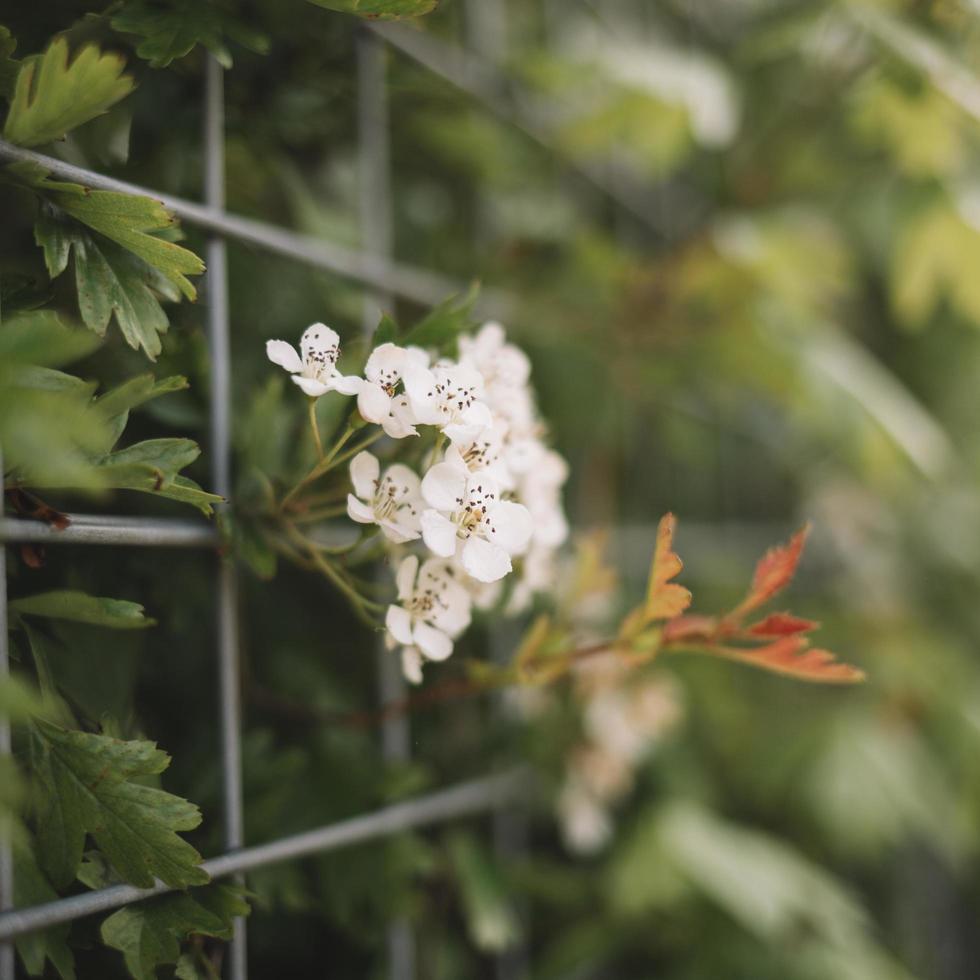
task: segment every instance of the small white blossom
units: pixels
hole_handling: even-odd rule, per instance
[[[481,582],[493,582],[505,576],[512,569],[511,556],[521,553],[527,547],[533,528],[530,514],[523,505],[501,499],[498,487],[492,479],[482,474],[469,474],[453,464],[443,462],[432,467],[422,480],[422,495],[428,507],[422,514],[422,535],[426,545],[437,555],[449,559],[458,553],[460,562],[469,575]]]
[[[488,393],[525,387],[528,383],[531,367],[526,354],[514,345],[506,342],[505,329],[497,322],[487,322],[473,337],[463,336],[459,338],[460,363],[475,368],[482,376]]]
[[[300,354],[290,343],[280,340],[268,340],[266,346],[266,352],[269,360],[285,369],[292,375],[292,379],[308,396],[318,397],[334,390],[346,395],[357,394],[362,382],[360,378],[341,375],[335,366],[339,355],[339,336],[334,330],[321,323],[315,323],[304,331],[300,341]]]
[[[442,362],[431,368],[412,368],[404,375],[404,386],[416,419],[420,423],[438,426],[453,443],[470,441],[482,430],[490,426],[493,420],[489,407],[481,400],[483,392],[483,379],[475,369],[464,365]]]
[[[403,464],[392,464],[381,476],[379,460],[372,454],[364,450],[355,456],[350,465],[350,475],[355,493],[347,496],[347,512],[351,519],[362,524],[377,524],[388,539],[396,543],[403,543],[420,537],[422,502],[420,491],[420,479],[416,473]]]
[[[444,561],[429,560],[420,567],[418,558],[413,555],[402,560],[396,575],[398,604],[389,605],[386,616],[389,647],[402,646],[402,665],[406,678],[414,683],[420,682],[423,659],[442,661],[452,653],[454,639],[466,629],[470,622],[470,596],[448,570]]]
[[[503,491],[513,488],[515,482],[506,461],[507,454],[506,439],[507,428],[505,423],[496,421],[492,425],[483,429],[471,439],[450,445],[445,454],[444,461],[455,465],[463,471],[470,474],[484,474],[492,478]]]
[[[425,351],[415,347],[403,348],[391,343],[385,343],[376,348],[369,357],[365,367],[365,377],[358,392],[358,410],[366,421],[382,425],[386,435],[396,439],[418,434],[409,398],[405,395],[398,393],[398,386],[408,370],[426,370],[429,359]]]

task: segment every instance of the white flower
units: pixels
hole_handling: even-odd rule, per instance
[[[429,560],[419,568],[419,559],[413,555],[405,558],[399,566],[396,577],[399,604],[388,605],[386,620],[390,646],[403,645],[402,664],[406,678],[414,683],[421,681],[422,658],[442,662],[452,653],[453,642],[470,624],[470,596],[447,569],[445,561]]]
[[[266,346],[266,352],[270,361],[282,367],[292,375],[292,379],[304,392],[312,397],[318,397],[332,390],[348,395],[356,394],[362,383],[361,378],[340,375],[335,366],[339,355],[339,336],[334,330],[321,323],[315,323],[304,331],[300,341],[300,354],[290,343],[280,340],[268,340]]]
[[[431,369],[412,367],[404,376],[405,389],[418,423],[437,425],[453,443],[472,440],[479,432],[492,424],[492,416],[489,408],[481,399],[483,391],[483,379],[474,368],[446,362],[437,364]]]
[[[422,480],[422,495],[429,508],[422,513],[422,535],[426,545],[438,556],[451,558],[459,551],[460,562],[467,573],[480,582],[495,582],[512,570],[511,556],[520,553],[527,545],[533,529],[530,513],[524,506],[511,501],[502,501],[496,483],[485,474],[469,474],[453,464],[444,462],[434,465]]]
[[[482,430],[471,439],[450,445],[445,454],[444,461],[455,465],[465,472],[473,474],[485,474],[494,479],[503,491],[514,487],[514,479],[506,463],[506,436],[507,428],[505,423],[495,421],[494,424]]]
[[[398,386],[407,370],[426,370],[429,359],[427,353],[419,348],[403,348],[391,343],[386,343],[377,347],[371,354],[365,366],[365,380],[361,382],[358,398],[358,410],[366,421],[382,425],[387,435],[395,439],[418,434],[414,425],[415,419],[408,396],[396,394]]]
[[[396,543],[403,543],[420,537],[422,502],[420,494],[420,480],[417,474],[408,467],[397,463],[387,468],[381,477],[379,460],[366,450],[353,457],[350,467],[350,474],[355,493],[347,496],[347,513],[353,521],[365,524],[377,524],[388,539]]]
[[[506,343],[505,329],[497,322],[487,322],[473,337],[463,336],[459,338],[460,363],[473,367],[482,375],[488,393],[501,389],[520,388],[528,384],[531,367],[526,354],[515,345]]]

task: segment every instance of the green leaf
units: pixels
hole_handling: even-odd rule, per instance
[[[134,377],[105,393],[97,399],[95,405],[96,409],[104,414],[110,427],[110,442],[105,446],[107,452],[122,434],[128,421],[130,410],[163,395],[187,389],[188,385],[187,379],[181,376],[173,376],[157,381],[151,374],[142,374]]]
[[[17,43],[9,29],[4,26],[0,25],[0,96],[8,99],[13,95],[17,75],[20,69],[20,63],[15,59],[11,57],[16,48]]]
[[[123,73],[124,61],[118,55],[101,53],[93,44],[83,47],[69,63],[69,47],[65,38],[56,38],[41,56],[25,60],[19,69],[9,113],[4,128],[4,138],[21,146],[35,146],[61,138],[70,130],[101,114],[133,90],[133,80]]]
[[[63,980],[75,980],[74,957],[66,942],[71,926],[69,922],[19,936],[16,941],[16,947],[28,974],[32,976],[43,975],[45,960],[50,961]],[[57,900],[59,896],[38,865],[29,838],[16,842],[13,849],[14,867],[14,903],[16,907],[28,907]]]
[[[199,866],[202,857],[176,833],[195,828],[202,820],[198,808],[186,800],[161,790],[132,781],[137,778],[157,775],[168,767],[171,758],[149,741],[122,741],[105,736],[69,730],[39,720],[31,729],[31,757],[35,776],[38,843],[41,862],[53,885],[62,889],[75,878],[81,862],[86,834],[91,834],[100,850],[123,880],[140,887],[151,887],[155,877],[176,888],[208,882],[208,876]]]
[[[140,604],[124,600],[92,596],[79,591],[67,590],[56,590],[10,601],[9,608],[15,614],[70,621],[118,629],[139,629],[154,625],[154,620],[144,617],[144,607]]]
[[[460,334],[473,326],[472,311],[479,293],[479,283],[473,282],[466,293],[454,295],[436,306],[407,332],[402,339],[402,344],[412,344],[423,347],[434,347],[443,348],[453,343]]]
[[[62,366],[84,357],[100,346],[101,341],[87,331],[71,327],[54,312],[43,310],[19,314],[9,319],[0,321],[0,381],[4,380],[4,369],[22,365],[34,365],[48,367]],[[15,378],[19,373],[19,368],[9,374]]]
[[[372,349],[384,343],[395,342],[398,337],[399,329],[397,324],[392,317],[387,314],[383,314],[376,328],[372,337],[371,344]]]
[[[316,5],[331,10],[352,14],[369,19],[390,20],[421,16],[431,13],[438,6],[439,0],[309,0]]]
[[[221,884],[190,893],[167,895],[121,909],[106,919],[101,926],[102,940],[109,946],[122,951],[128,971],[135,980],[156,980],[157,965],[176,963],[180,954],[180,943],[192,935],[204,935],[224,939],[231,938],[233,918],[249,914],[249,907],[242,897],[241,890],[232,886]]]
[[[964,220],[950,204],[943,202],[931,207],[915,217],[904,229],[898,241],[891,278],[892,300],[898,314],[911,326],[920,326],[945,298],[965,318],[980,327],[980,279],[976,274],[980,258],[980,231]]]
[[[234,19],[227,13],[206,0],[171,0],[165,3],[158,0],[133,0],[110,20],[112,28],[123,33],[135,34],[141,38],[135,52],[154,68],[166,67],[174,60],[188,54],[198,43],[208,48],[222,66],[229,69],[232,65],[232,59],[224,40],[227,36],[258,53],[264,53],[268,48],[268,38]]]
[[[85,230],[74,221],[67,221],[49,207],[43,208],[34,227],[34,239],[43,249],[49,276],[57,277],[67,268],[69,251],[74,247],[78,304],[86,324],[99,334],[103,334],[113,313],[131,347],[144,347],[152,357],[160,351],[160,341],[156,334],[167,330],[167,318],[156,298],[158,294],[169,300],[177,300],[181,292],[190,300],[198,294],[186,276],[204,272],[204,263],[192,252],[158,236],[173,227],[173,219],[158,200],[100,191],[85,193],[81,185],[31,179],[30,186],[44,194],[47,201],[123,247],[124,251]]]
[[[19,677],[11,675],[0,678],[0,718],[9,723],[16,723],[25,721],[31,717],[46,713],[51,708],[41,694],[27,684]]]
[[[457,832],[449,840],[449,850],[462,894],[468,929],[473,942],[480,950],[498,952],[513,946],[520,937],[520,926],[504,886],[493,863],[470,833]]]

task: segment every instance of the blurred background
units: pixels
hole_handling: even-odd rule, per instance
[[[812,520],[810,547],[786,603],[824,626],[819,641],[869,673],[862,688],[817,688],[716,661],[680,658],[656,665],[644,711],[559,691],[502,711],[487,699],[438,706],[411,718],[414,762],[383,763],[376,732],[344,731],[322,718],[375,700],[373,641],[321,584],[273,561],[241,532],[253,570],[245,582],[247,835],[254,843],[523,758],[538,763],[544,789],[531,814],[495,826],[505,854],[495,856],[486,820],[257,872],[250,936],[255,977],[384,977],[386,920],[399,915],[413,924],[420,978],[863,980],[958,980],[977,976],[980,794],[980,509],[977,410],[980,370],[980,34],[976,1],[674,0],[446,0],[434,14],[386,33],[395,258],[483,287],[483,305],[531,355],[542,409],[572,469],[565,502],[576,533],[607,527],[605,558],[623,588],[596,572],[595,620],[614,619],[642,589],[658,516],[671,509],[696,611],[714,611],[738,600],[762,551]],[[228,210],[359,247],[356,20],[298,2],[246,0],[233,6],[244,31],[226,79]],[[175,755],[168,786],[218,813],[209,599],[212,569],[204,556],[127,555],[125,565],[105,554],[64,557],[34,578],[143,601],[161,625],[108,655],[93,638],[85,664],[67,657],[56,668],[91,688],[91,717],[110,712]],[[356,353],[364,292],[353,283],[232,242],[230,260],[239,505],[246,515],[259,471],[274,477],[302,470],[301,410],[263,356],[267,337],[295,338],[314,319],[331,323]],[[104,121],[122,135],[98,169],[189,198],[200,198],[200,49],[160,73],[138,65],[139,90]],[[191,433],[206,443],[206,342],[199,310],[175,306],[157,374],[187,373],[193,388],[150,404],[134,425],[141,434]],[[99,31],[98,21],[76,21],[89,5],[60,2],[2,12],[27,54],[60,30]],[[474,655],[508,654],[521,631],[491,618],[467,646]],[[119,342],[100,354],[100,377],[125,377],[143,362]],[[92,950],[80,976],[115,976],[114,953]],[[197,842],[206,854],[220,849],[216,820],[207,820]],[[167,502],[118,499],[111,507],[166,513]],[[424,308],[391,302],[399,321],[412,322]]]

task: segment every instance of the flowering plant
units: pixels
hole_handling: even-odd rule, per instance
[[[378,343],[367,358],[361,376],[339,372],[340,340],[336,331],[319,322],[304,330],[298,350],[283,340],[267,341],[267,358],[289,372],[294,383],[309,397],[309,420],[318,458],[312,469],[283,497],[277,509],[280,530],[273,540],[289,556],[317,568],[345,593],[365,620],[384,623],[387,647],[400,650],[402,669],[409,682],[420,683],[425,662],[445,660],[470,622],[472,608],[488,609],[500,603],[512,614],[527,610],[535,593],[549,586],[556,553],[569,534],[560,494],[568,472],[564,459],[549,445],[530,381],[530,363],[525,353],[508,341],[502,325],[492,322],[457,338],[454,358],[417,344]],[[355,579],[351,566],[381,553],[396,569],[397,598],[385,609],[374,599],[375,584]],[[317,416],[317,399],[332,393],[357,398],[349,410],[347,424],[329,449],[324,447]],[[299,526],[345,515],[362,529],[356,540],[326,546]],[[387,439],[380,458],[367,448],[383,437]],[[335,506],[317,510],[324,497]]]

